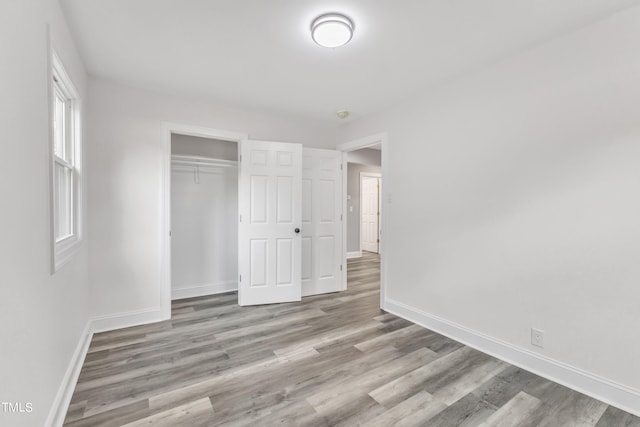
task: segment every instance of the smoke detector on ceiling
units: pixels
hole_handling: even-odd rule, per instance
[[[341,110],[336,113],[337,117],[341,119],[346,119],[349,115],[349,111],[345,110]]]

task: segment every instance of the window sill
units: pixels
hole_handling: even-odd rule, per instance
[[[76,236],[72,236],[63,240],[59,242],[54,245],[54,252],[52,274],[58,271],[76,255],[82,245],[82,239]]]

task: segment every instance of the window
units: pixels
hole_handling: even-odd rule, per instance
[[[81,241],[81,142],[79,100],[77,92],[73,84],[57,56],[54,52],[52,56],[51,88],[51,198],[52,272],[56,271],[76,253]]]

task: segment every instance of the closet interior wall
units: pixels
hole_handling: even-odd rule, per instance
[[[172,167],[171,172],[171,265],[172,299],[179,299],[224,292],[237,290],[238,265],[237,261],[238,221],[238,193],[237,144],[233,142],[173,134],[171,141]]]

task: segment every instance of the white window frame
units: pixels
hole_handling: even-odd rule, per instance
[[[81,104],[79,94],[76,88],[55,51],[51,47],[50,54],[49,81],[49,112],[50,192],[50,229],[51,251],[51,269],[52,275],[73,258],[80,248],[83,236],[82,157]],[[59,212],[58,205],[58,182],[56,174],[56,169],[61,167],[71,172],[70,200],[70,234],[58,237]],[[65,111],[64,142],[66,153],[62,158],[55,153],[55,102],[59,95],[64,98]]]

